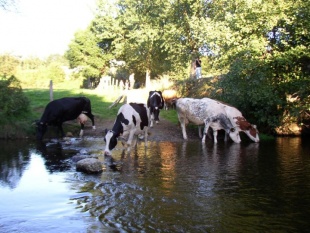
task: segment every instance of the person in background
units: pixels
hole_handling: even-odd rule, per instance
[[[196,76],[197,79],[201,78],[201,61],[199,57],[197,57],[195,61]]]

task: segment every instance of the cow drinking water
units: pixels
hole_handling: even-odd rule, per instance
[[[43,137],[46,131],[48,126],[57,126],[63,138],[65,135],[62,126],[63,122],[76,119],[81,117],[81,114],[83,114],[90,118],[92,122],[93,129],[95,129],[94,116],[91,111],[91,103],[89,99],[85,97],[67,97],[55,100],[54,100],[47,104],[40,120],[36,123],[37,127],[37,131],[36,136],[38,140],[42,140]],[[83,132],[85,120],[80,120],[81,129],[80,136],[83,136]]]
[[[176,103],[176,107],[179,120],[182,130],[183,138],[187,139],[186,129],[186,125],[190,122],[197,125],[204,125],[205,127],[203,136],[202,141],[204,144],[206,134],[210,126],[213,130],[214,136],[214,142],[217,143],[217,131],[222,129],[226,130],[225,131],[234,142],[239,143],[241,142],[239,132],[228,117],[224,108],[221,104],[208,103],[205,101],[199,99],[187,98],[179,98]]]
[[[118,138],[121,136],[127,140],[127,145],[130,151],[131,145],[135,146],[138,134],[144,133],[145,146],[147,146],[148,127],[149,127],[150,114],[149,110],[145,104],[133,103],[128,104],[124,104],[119,110],[116,119],[112,128],[112,130],[106,130],[106,134],[104,138],[106,144],[104,152],[105,155],[111,155],[111,151],[116,147]]]
[[[239,132],[244,132],[251,140],[255,142],[259,142],[258,130],[257,130],[255,125],[250,124],[242,115],[240,111],[234,107],[228,105],[219,101],[208,98],[199,99],[183,98],[184,99],[179,101],[179,109],[177,109],[178,113],[179,119],[183,120],[184,119],[195,124],[200,126],[205,125],[203,141],[207,132],[209,127],[213,128],[214,140],[217,143],[217,130],[224,129],[226,133],[224,138],[227,139],[227,135],[229,135],[233,141],[237,142],[231,136],[235,135],[239,138]],[[185,123],[183,127],[180,120],[184,139],[188,138],[187,137],[185,129]],[[230,132],[227,127],[227,126],[231,127]],[[204,118],[206,119],[204,121],[200,120]],[[233,130],[236,132],[231,132]]]
[[[164,100],[161,91],[151,91],[150,90],[149,95],[147,102],[147,107],[149,108],[151,116],[151,122],[150,127],[153,127],[153,122],[155,119],[156,124],[158,124],[159,120],[159,115],[160,109],[163,109],[164,105]]]

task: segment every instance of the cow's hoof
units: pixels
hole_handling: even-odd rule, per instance
[[[138,137],[140,140],[144,139],[144,135],[140,134],[139,133]]]

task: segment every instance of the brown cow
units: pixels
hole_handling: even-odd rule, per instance
[[[165,109],[168,110],[168,108],[175,108],[176,100],[178,99],[177,95],[177,91],[170,89],[166,90],[165,89],[162,93],[163,98],[165,103]]]

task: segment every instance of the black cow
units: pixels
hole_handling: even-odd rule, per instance
[[[104,152],[105,155],[111,155],[111,151],[116,147],[118,137],[122,136],[125,139],[127,139],[127,145],[130,151],[131,145],[135,146],[138,134],[144,133],[145,146],[147,146],[147,139],[149,123],[150,115],[149,110],[145,104],[133,103],[128,103],[130,104],[125,104],[121,106],[119,110],[115,121],[112,130],[106,130],[106,134],[104,138],[106,144]]]
[[[95,129],[94,116],[91,112],[91,103],[89,99],[85,97],[67,97],[52,101],[47,104],[43,114],[41,118],[37,123],[37,133],[36,138],[41,141],[49,125],[57,126],[61,133],[62,137],[64,137],[64,132],[62,126],[63,122],[76,119],[81,115],[79,114],[84,114],[90,118],[92,122],[93,129]],[[80,136],[83,136],[84,122],[80,121],[81,129]]]
[[[164,105],[164,100],[161,91],[151,91],[150,90],[149,95],[147,102],[147,106],[150,110],[151,118],[151,122],[150,127],[153,127],[153,122],[155,119],[156,124],[158,124],[159,120],[159,115],[160,109],[163,109]]]

